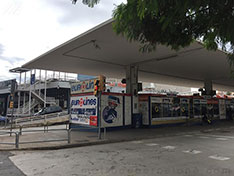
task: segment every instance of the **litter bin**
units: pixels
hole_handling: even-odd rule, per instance
[[[134,113],[132,116],[132,127],[135,128],[140,128],[142,125],[142,114],[140,113]]]

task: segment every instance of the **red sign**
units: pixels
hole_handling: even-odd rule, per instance
[[[97,116],[90,116],[90,126],[97,126]]]

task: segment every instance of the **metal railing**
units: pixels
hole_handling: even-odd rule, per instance
[[[14,122],[14,123],[16,126],[21,123],[26,122],[32,122],[36,121],[41,120],[44,122],[42,123],[46,123],[48,119],[61,117],[66,116],[68,116],[67,112],[62,112],[58,113],[53,113],[45,115],[32,116],[20,118],[15,119]],[[69,116],[68,119],[66,120],[69,120]]]
[[[3,135],[11,134],[10,135],[13,133],[15,134],[15,142],[14,143],[12,142],[0,142],[0,144],[7,145],[15,145],[15,149],[16,147],[18,150],[19,146],[19,132],[14,132],[10,131],[12,132],[6,131],[0,131],[0,136]]]
[[[75,131],[80,131],[89,130],[93,128],[94,130],[94,128],[97,129],[97,127],[93,127],[89,126],[90,127],[84,126],[79,126],[82,128],[73,128],[69,129],[72,131],[70,132]],[[106,139],[106,127],[102,128],[101,129],[101,133],[99,133],[98,132],[97,137],[99,140],[104,139]],[[103,131],[103,139],[102,137],[102,130]]]
[[[47,129],[49,128],[42,130],[27,130],[23,131],[21,127],[20,129],[21,130],[16,132],[0,131],[0,135],[5,135],[10,134],[10,137],[13,132],[15,135],[15,142],[0,142],[0,144],[7,145],[15,145],[15,148],[18,149],[20,144],[24,144],[37,143],[45,143],[50,142],[67,141],[68,144],[72,143],[71,142],[71,129],[68,129],[66,126],[66,129]],[[67,131],[67,138],[57,139],[42,140],[28,141],[24,141],[20,142],[20,137],[23,133],[27,133],[42,132],[55,132],[58,131]]]

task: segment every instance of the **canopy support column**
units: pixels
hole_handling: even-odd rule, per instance
[[[204,82],[205,94],[207,95],[211,95],[212,97],[213,93],[213,87],[212,80],[205,80]]]
[[[131,65],[126,67],[126,93],[132,94],[133,98],[133,113],[137,113],[139,112],[138,109],[138,66],[134,65]]]

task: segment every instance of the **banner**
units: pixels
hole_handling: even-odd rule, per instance
[[[86,96],[72,96],[71,99],[71,123],[73,123],[85,125],[97,126],[97,106],[98,102],[96,97],[92,95],[88,95]]]
[[[76,94],[83,93],[94,92],[94,78],[93,80],[89,80],[76,83],[71,84],[71,94]]]

